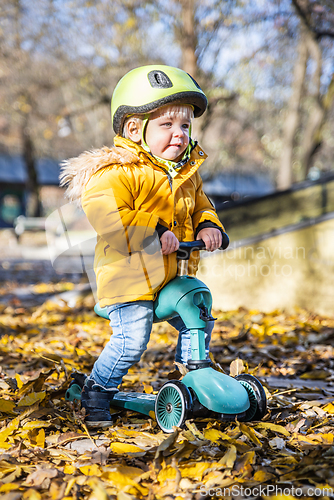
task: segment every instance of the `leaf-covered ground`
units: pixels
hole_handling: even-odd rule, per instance
[[[333,358],[334,320],[301,311],[289,316],[280,310],[267,315],[259,311],[240,310],[227,312],[215,311],[217,317],[212,342],[212,356],[217,370],[222,369],[229,373],[231,363],[257,376],[262,382],[267,392],[269,411],[262,422],[242,423],[237,421],[228,423],[207,419],[189,420],[185,429],[176,429],[172,435],[163,434],[152,419],[128,412],[120,414],[114,427],[95,432],[86,428],[80,408],[63,399],[73,370],[88,373],[110,334],[109,323],[93,313],[93,299],[91,295],[81,298],[73,308],[61,300],[37,300],[39,296],[49,296],[75,287],[72,283],[52,284],[48,282],[30,285],[30,291],[37,297],[35,306],[16,297],[0,305],[0,494],[2,499],[73,499],[107,500],[153,499],[256,498],[315,498],[330,497],[334,490],[334,386]],[[124,379],[123,389],[156,392],[174,369],[173,359],[177,333],[165,323],[154,325],[148,349],[142,359]],[[8,283],[2,283],[0,295],[11,288]]]

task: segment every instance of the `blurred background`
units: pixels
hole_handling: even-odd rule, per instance
[[[66,203],[63,190],[57,186],[61,160],[86,150],[112,145],[113,135],[110,118],[110,99],[116,82],[129,70],[140,65],[159,63],[180,67],[191,74],[199,83],[208,97],[209,105],[206,114],[196,121],[193,134],[209,156],[201,170],[207,194],[215,204],[232,242],[229,253],[203,258],[202,275],[213,289],[217,308],[232,308],[243,306],[265,309],[298,306],[331,314],[334,295],[334,232],[333,165],[334,143],[334,5],[332,0],[129,0],[85,1],[81,0],[8,0],[0,6],[0,237],[3,270],[9,270],[26,261],[49,261],[45,230],[45,219]],[[66,231],[78,232],[80,242],[93,236],[82,214],[72,209],[64,225],[54,227],[55,246]]]

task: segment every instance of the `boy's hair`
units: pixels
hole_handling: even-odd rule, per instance
[[[194,111],[192,105],[182,105],[172,104],[170,105],[166,105],[153,111],[149,114],[145,114],[131,115],[126,118],[123,126],[122,135],[125,138],[129,139],[127,131],[127,125],[130,121],[134,121],[141,129],[144,119],[150,119],[154,115],[161,116],[165,116],[170,119],[180,115],[183,118],[191,120],[194,118]],[[160,111],[159,115],[157,113]]]

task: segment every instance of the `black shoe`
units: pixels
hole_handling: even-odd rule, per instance
[[[113,425],[113,419],[110,413],[110,403],[115,395],[118,391],[116,388],[108,391],[99,386],[94,380],[87,378],[84,385],[81,396],[81,407],[86,409],[85,421],[89,427],[105,427]]]

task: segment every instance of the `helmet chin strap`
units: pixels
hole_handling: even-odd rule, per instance
[[[193,141],[189,136],[189,144],[184,152],[182,159],[178,162],[175,162],[171,160],[164,159],[152,154],[149,147],[146,142],[145,138],[145,134],[147,125],[149,118],[145,118],[142,123],[142,143],[141,145],[145,151],[146,151],[152,156],[158,160],[158,161],[166,166],[169,174],[174,178],[178,174],[181,169],[188,161],[190,157],[191,152],[197,146],[197,141]],[[190,136],[191,130],[191,126],[190,124],[189,134]]]
[[[142,122],[142,140],[141,145],[146,152],[151,153],[150,150],[149,146],[147,144],[145,139],[146,129],[149,118],[148,116],[147,118],[143,119]]]

